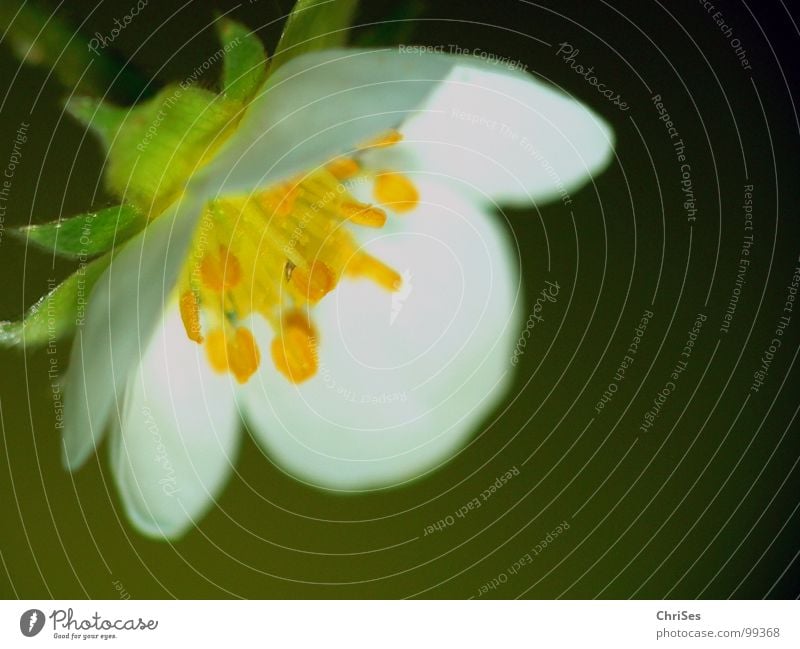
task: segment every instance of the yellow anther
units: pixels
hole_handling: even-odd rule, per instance
[[[183,293],[180,297],[179,304],[181,318],[188,338],[198,344],[203,342],[198,299],[193,291],[189,290]]]
[[[207,357],[212,369],[219,373],[225,373],[228,369],[228,362],[225,332],[221,329],[215,329],[208,333],[205,342],[205,348]]]
[[[292,185],[281,194],[278,198],[277,205],[274,212],[281,216],[288,216],[293,212],[298,193],[298,189],[296,185]]]
[[[271,353],[276,369],[290,381],[296,384],[302,383],[315,375],[318,369],[317,339],[312,326],[302,315],[295,313],[285,317],[279,334],[273,341],[271,347]]]
[[[416,187],[408,177],[402,174],[394,172],[385,172],[375,176],[374,195],[378,202],[398,212],[406,212],[415,209],[419,202],[419,193]]]
[[[294,210],[298,192],[298,188],[296,184],[284,183],[275,188],[263,193],[256,195],[255,200],[259,206],[272,216],[276,216],[285,217],[290,215]]]
[[[364,149],[371,148],[380,148],[392,146],[402,141],[403,135],[398,131],[393,129],[367,142],[360,148]]]
[[[200,273],[203,284],[212,290],[218,292],[235,287],[241,279],[241,268],[238,259],[224,246],[220,245],[217,251],[206,253],[203,257],[200,266]]]
[[[383,288],[390,291],[398,291],[402,285],[402,277],[396,271],[379,260],[365,253],[361,253],[351,259],[345,270],[348,275],[355,277],[360,277],[367,278],[375,282]]]
[[[227,347],[229,368],[239,383],[245,383],[256,371],[260,364],[260,352],[255,340],[250,330],[244,327],[238,327],[235,332]]]
[[[302,298],[312,303],[316,303],[336,286],[337,280],[336,276],[331,268],[322,261],[316,260],[308,268],[298,267],[292,271],[290,282],[299,293]]]
[[[386,220],[386,214],[382,209],[353,201],[345,201],[340,206],[340,211],[343,216],[352,223],[368,227],[379,228],[384,227]]]
[[[302,311],[295,309],[290,311],[283,316],[282,323],[282,328],[297,328],[305,331],[310,338],[317,339],[317,334],[314,325]]]
[[[239,327],[227,334],[223,329],[215,329],[208,334],[205,343],[206,354],[212,369],[219,373],[231,372],[239,383],[244,383],[253,375],[260,365],[260,351],[250,330],[244,327]]]
[[[360,166],[354,159],[347,157],[340,157],[335,159],[326,165],[327,170],[338,180],[347,180],[352,178],[360,172]]]

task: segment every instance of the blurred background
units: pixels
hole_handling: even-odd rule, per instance
[[[61,468],[47,352],[0,351],[0,560],[0,595],[6,598],[400,598],[664,598],[794,598],[800,595],[798,381],[800,310],[783,312],[793,275],[800,264],[796,50],[800,40],[795,16],[781,3],[570,0],[481,2],[364,2],[351,39],[358,44],[420,43],[477,50],[508,59],[585,102],[612,124],[617,136],[616,162],[565,205],[560,201],[498,216],[518,240],[525,285],[531,298],[551,279],[563,289],[521,357],[513,392],[468,447],[442,470],[403,489],[343,498],[302,486],[271,464],[248,438],[234,476],[215,508],[188,536],[173,544],[145,540],[127,525],[102,452],[75,476]],[[76,269],[12,238],[7,228],[77,214],[108,203],[98,185],[102,153],[60,109],[65,87],[46,67],[20,66],[6,37],[0,51],[0,166],[10,159],[23,130],[0,236],[0,319],[15,319],[56,281]],[[218,48],[212,24],[224,12],[253,28],[272,51],[291,1],[195,2],[150,2],[104,51],[129,70],[110,94],[121,102],[187,76]],[[131,11],[132,0],[104,0],[95,8],[55,2],[38,3],[89,39]],[[705,318],[687,364],[669,397],[656,405],[699,315]],[[458,517],[457,512],[510,470],[513,476],[483,506]],[[754,377],[784,315],[791,315],[760,387]],[[617,373],[644,315],[652,312],[631,366]],[[609,101],[574,68],[580,63],[620,98]],[[752,234],[748,268],[740,275],[743,242]],[[659,101],[680,135],[671,139]],[[211,88],[217,74],[212,69],[199,82]],[[59,364],[66,368],[68,345],[59,346]],[[675,140],[682,140],[686,162],[679,162]],[[751,222],[742,206],[751,192]]]

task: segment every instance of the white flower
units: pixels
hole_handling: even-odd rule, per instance
[[[139,530],[155,537],[176,537],[195,524],[213,504],[235,465],[243,420],[270,460],[293,477],[319,487],[347,491],[399,485],[437,469],[460,451],[502,399],[513,377],[510,359],[520,331],[524,301],[519,272],[520,255],[496,211],[497,203],[525,205],[567,194],[608,163],[612,149],[611,131],[597,116],[577,102],[528,76],[466,58],[382,51],[330,50],[299,56],[273,74],[221,150],[192,177],[182,198],[119,251],[91,296],[85,325],[77,335],[66,383],[65,463],[72,471],[84,463],[109,427],[111,466],[128,515]],[[385,228],[369,229],[344,222],[331,226],[344,209],[355,224],[381,226],[383,211],[354,202],[373,194],[391,214]],[[271,204],[272,218],[259,230],[248,216],[253,201]],[[284,226],[278,215],[292,212],[294,227]],[[334,177],[350,182],[346,191],[330,180]],[[381,143],[363,145],[389,132]]]

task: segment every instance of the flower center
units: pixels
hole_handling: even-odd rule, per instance
[[[317,373],[319,338],[310,316],[313,306],[334,289],[343,276],[369,279],[388,291],[400,290],[402,278],[395,270],[360,249],[348,226],[381,228],[388,218],[384,209],[356,201],[343,182],[367,175],[356,157],[341,157],[314,171],[247,197],[228,197],[210,202],[205,209],[180,280],[179,303],[181,316],[189,339],[204,346],[210,366],[218,372],[231,372],[240,383],[245,383],[260,366],[261,353],[246,320],[255,313],[263,317],[275,332],[270,351],[274,366],[292,383],[301,383]],[[375,198],[399,213],[414,209],[420,197],[409,179],[395,172],[385,171],[373,175]],[[362,147],[390,146],[401,139],[395,131]]]

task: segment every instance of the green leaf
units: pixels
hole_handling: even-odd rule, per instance
[[[218,32],[224,51],[222,89],[225,98],[233,101],[246,102],[258,89],[265,79],[267,57],[263,46],[259,38],[245,26],[235,21],[223,17],[217,23]]]
[[[82,324],[85,314],[86,305],[92,288],[110,261],[112,255],[106,255],[85,265],[33,305],[21,321],[11,322],[0,322],[0,347],[40,347],[54,342],[71,334],[78,324]]]
[[[342,46],[346,43],[349,29],[357,9],[358,0],[298,0],[295,5],[287,21],[272,60],[271,69],[274,70],[296,56],[312,51]]]
[[[114,247],[120,245],[145,227],[147,219],[139,210],[129,205],[120,205],[58,221],[19,228],[13,231],[18,238],[28,241],[65,257],[84,258],[97,255],[108,251]]]

